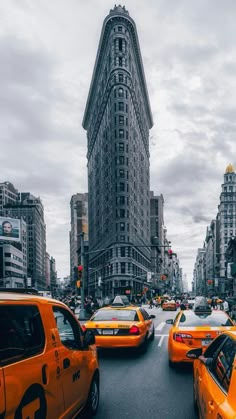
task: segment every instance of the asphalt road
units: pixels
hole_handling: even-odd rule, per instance
[[[160,309],[153,308],[146,311],[156,315],[155,321],[155,339],[149,346],[145,355],[139,355],[125,351],[99,351],[99,359],[101,379],[100,400],[100,404],[96,419],[123,419],[127,418],[138,419],[197,419],[193,409],[192,392],[192,366],[181,366],[177,369],[170,369],[168,365],[168,353],[167,349],[168,335],[170,326],[165,323],[166,318],[175,318],[176,312],[164,312]]]

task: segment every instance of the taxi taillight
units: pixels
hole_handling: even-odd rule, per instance
[[[140,332],[139,328],[135,325],[133,325],[129,330],[129,334],[135,335],[139,335],[140,333]]]
[[[174,333],[174,336],[173,337],[175,341],[180,343],[184,343],[184,339],[192,339],[192,335],[188,334],[180,333]]]

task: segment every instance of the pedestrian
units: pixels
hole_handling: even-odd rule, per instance
[[[223,310],[228,314],[229,310],[229,305],[227,301],[225,300],[224,299],[222,306],[223,306]]]
[[[216,307],[216,300],[213,298],[212,298],[211,302],[211,306],[214,310]]]

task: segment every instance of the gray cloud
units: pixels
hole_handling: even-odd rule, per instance
[[[197,249],[202,246],[207,226],[216,215],[224,169],[229,162],[235,163],[235,110],[236,27],[235,22],[236,4],[234,0],[228,0],[226,5],[220,0],[199,1],[181,0],[151,0],[137,5],[137,0],[127,0],[126,7],[136,22],[155,125],[151,132],[151,185],[155,193],[163,193],[165,202],[165,220],[170,238],[190,281]],[[87,185],[86,148],[86,133],[81,126],[103,21],[113,6],[108,0],[84,2],[80,0],[71,0],[69,8],[66,0],[56,1],[39,0],[35,2],[9,0],[0,6],[2,20],[0,30],[0,77],[1,83],[0,102],[1,152],[0,158],[1,181],[9,180],[21,191],[30,191],[44,200],[48,250],[56,259],[59,277],[69,273],[69,247],[68,233],[70,226],[69,200],[73,193],[86,191]]]

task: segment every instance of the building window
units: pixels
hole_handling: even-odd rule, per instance
[[[118,32],[122,32],[122,26],[118,26]]]
[[[124,152],[124,143],[121,143],[120,141],[119,146],[119,150],[120,152]]]
[[[119,123],[120,125],[124,125],[124,116],[123,115],[119,115]]]
[[[125,231],[125,223],[121,222],[120,225],[120,231]],[[125,248],[121,248],[121,250],[123,249]],[[122,256],[122,255],[121,254],[121,256]]]
[[[120,169],[119,172],[119,176],[120,178],[124,178],[125,176],[125,174],[124,169]]]
[[[119,74],[119,82],[122,83],[123,81],[123,74]]]
[[[119,101],[118,106],[119,111],[124,111],[124,102],[120,102]]]
[[[120,218],[125,218],[125,210],[124,209],[120,209]]]
[[[124,138],[124,130],[123,129],[119,129],[119,138]]]
[[[124,192],[125,190],[125,186],[124,182],[120,182],[119,186],[119,190],[120,192]]]
[[[124,165],[124,156],[119,156],[118,159],[118,164],[120,165]]]
[[[120,97],[124,97],[124,92],[123,88],[119,88],[118,91],[118,96]]]

